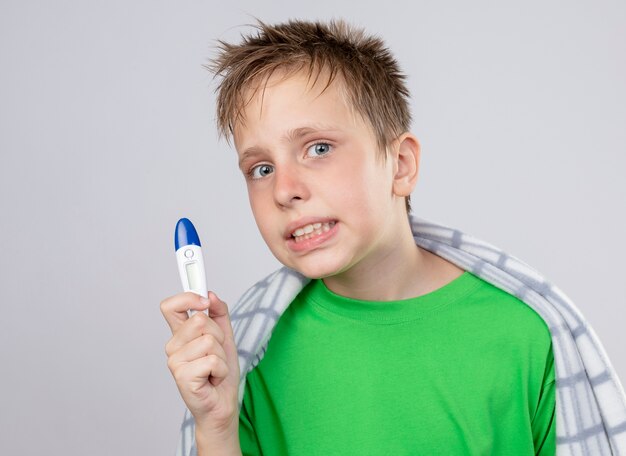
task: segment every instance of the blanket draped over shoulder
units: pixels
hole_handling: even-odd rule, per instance
[[[410,216],[411,229],[417,245],[451,262],[525,302],[543,318],[551,333],[555,365],[556,391],[557,455],[626,455],[626,395],[599,339],[573,303],[563,292],[524,262],[490,244],[456,229]],[[284,311],[309,280],[294,270],[283,267],[257,283],[242,296],[230,312],[239,358],[240,369],[239,406],[241,407],[247,374],[258,364],[263,357],[273,329]],[[195,423],[192,415],[186,409],[182,425],[177,456],[196,456],[195,439]]]

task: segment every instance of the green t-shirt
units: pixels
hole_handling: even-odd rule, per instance
[[[339,296],[328,290],[321,280],[313,280],[303,289],[282,315],[273,332],[263,359],[248,375],[239,423],[240,443],[244,455],[343,455],[554,455],[556,450],[555,379],[551,335],[543,319],[524,302],[467,271],[448,284],[430,293],[411,299],[388,302],[361,301]]]

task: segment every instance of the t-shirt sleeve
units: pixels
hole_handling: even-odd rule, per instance
[[[241,450],[243,456],[260,456],[262,453],[258,440],[254,426],[248,412],[249,402],[248,404],[249,394],[248,389],[246,384],[246,389],[240,412],[239,421],[239,438]]]
[[[537,408],[532,421],[532,429],[535,452],[536,455],[543,456],[554,456],[556,453],[556,391],[554,361],[552,345],[551,343],[547,357],[543,383]]]

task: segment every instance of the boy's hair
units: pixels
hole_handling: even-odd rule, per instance
[[[222,78],[217,88],[217,120],[218,134],[229,142],[236,123],[242,121],[242,111],[254,96],[262,81],[266,82],[276,69],[284,70],[286,76],[306,68],[309,80],[315,72],[315,84],[322,71],[327,70],[329,75],[325,91],[339,74],[339,88],[349,109],[358,113],[373,129],[379,150],[384,160],[391,142],[400,135],[409,130],[412,118],[409,107],[410,94],[404,82],[406,76],[401,73],[397,62],[380,38],[368,34],[362,29],[353,27],[342,20],[331,20],[327,23],[296,20],[269,26],[257,18],[257,33],[244,36],[241,44],[231,44],[218,39],[218,55],[204,67]],[[249,89],[253,89],[253,93],[247,101],[243,98]],[[410,212],[410,197],[406,197],[406,209]]]

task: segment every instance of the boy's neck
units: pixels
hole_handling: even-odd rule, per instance
[[[393,301],[418,297],[440,288],[461,275],[465,271],[452,263],[416,245],[409,227],[387,250],[384,256],[379,257],[374,264],[360,264],[343,273],[328,277],[323,280],[327,288],[336,294],[354,299],[372,301]]]

